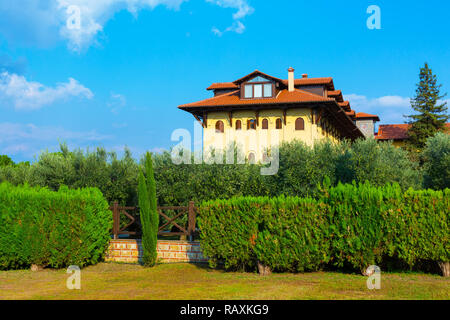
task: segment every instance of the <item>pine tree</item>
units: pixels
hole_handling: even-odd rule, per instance
[[[159,219],[157,210],[156,187],[151,154],[147,153],[145,157],[144,168],[145,166],[145,175],[141,169],[139,176],[139,184],[138,188],[139,194],[139,198],[140,214],[142,229],[143,264],[150,267],[155,265],[157,260],[157,236],[159,224]]]
[[[420,69],[420,81],[417,85],[416,94],[415,98],[411,99],[411,105],[416,114],[405,116],[411,120],[408,122],[410,126],[408,130],[408,149],[416,151],[421,151],[425,146],[427,139],[433,136],[438,132],[444,130],[445,124],[449,117],[448,118],[446,103],[440,103],[439,101],[447,95],[440,95],[440,88],[443,86],[437,84],[437,78],[429,67],[427,63],[425,63],[424,67]]]

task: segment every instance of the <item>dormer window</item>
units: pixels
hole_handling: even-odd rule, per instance
[[[274,87],[274,83],[270,80],[264,78],[260,76],[254,78],[243,84],[243,93],[242,98],[246,99],[270,98],[273,97]]]

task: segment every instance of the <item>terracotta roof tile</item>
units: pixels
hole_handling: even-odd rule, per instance
[[[239,90],[234,91],[222,95],[196,102],[179,106],[180,109],[202,107],[228,106],[249,105],[283,104],[295,103],[320,102],[326,102],[335,101],[334,99],[326,98],[298,89],[292,92],[285,89],[279,92],[277,96],[272,98],[250,99],[241,99],[240,96]]]
[[[233,89],[238,88],[238,85],[246,79],[250,77],[255,76],[259,74],[265,77],[281,83],[287,86],[288,84],[288,80],[278,79],[280,78],[273,77],[257,70],[233,82],[214,83],[206,89],[208,90],[225,89]],[[297,86],[306,85],[304,86],[311,85],[327,85],[332,90],[334,90],[333,78],[329,77],[322,77],[320,78],[300,78],[294,80],[294,85]]]
[[[207,90],[226,89],[234,89],[238,88],[238,85],[237,85],[232,82],[226,82],[224,83],[213,83],[209,88],[208,86]]]
[[[407,131],[409,127],[409,124],[393,124],[391,125],[380,125],[376,139],[381,140],[403,140],[408,138]]]
[[[408,139],[407,131],[408,131],[410,125],[408,124],[393,124],[389,125],[380,125],[379,128],[378,132],[375,138],[379,140],[403,140]],[[445,125],[446,129],[446,133],[450,134],[450,123],[446,123]]]
[[[346,114],[350,117],[355,117],[355,111],[353,110],[349,111],[351,112],[346,112]]]
[[[374,119],[376,121],[380,121],[379,117],[376,115],[374,115],[366,113],[361,112],[356,114],[356,119]]]

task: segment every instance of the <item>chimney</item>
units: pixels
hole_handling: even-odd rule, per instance
[[[291,66],[288,70],[288,90],[289,92],[293,92],[295,90],[294,81],[294,70]]]
[[[302,74],[302,78],[305,78],[303,79],[308,78],[308,74]]]

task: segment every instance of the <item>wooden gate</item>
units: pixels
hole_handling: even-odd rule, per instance
[[[193,201],[191,201],[188,206],[174,206],[158,207],[157,210],[160,217],[160,225],[158,229],[158,236],[185,236],[189,237],[189,240],[193,240],[196,232],[196,209]],[[118,201],[114,203],[110,208],[113,214],[113,233],[114,239],[118,239],[119,235],[140,236],[141,232],[140,220],[138,217],[139,207],[122,207],[118,205]],[[121,216],[125,216],[129,220],[125,225],[121,227]],[[187,214],[187,225],[180,222]],[[168,227],[173,227],[169,230],[167,230]],[[134,211],[134,215],[129,213]]]

